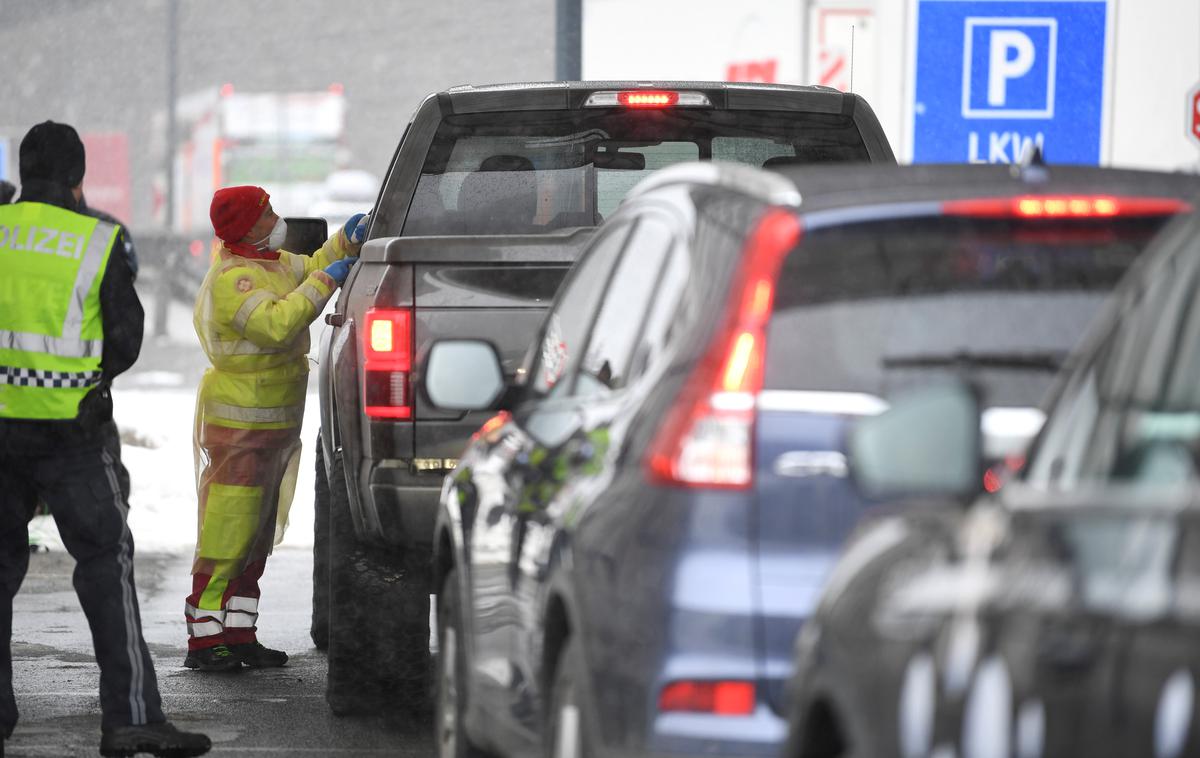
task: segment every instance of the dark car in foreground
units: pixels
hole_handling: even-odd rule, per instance
[[[862,97],[821,87],[701,82],[546,82],[450,88],[422,101],[404,131],[383,184],[361,258],[344,285],[317,354],[321,415],[315,506],[313,638],[318,647],[328,647],[328,703],[337,714],[379,705],[420,707],[427,702],[431,541],[441,481],[485,415],[438,410],[423,400],[417,380],[432,341],[449,337],[484,336],[497,347],[506,374],[515,372],[562,280],[600,222],[614,211],[628,190],[652,170],[683,161],[720,160],[746,164],[832,162],[896,162],[878,121]]]
[[[640,186],[599,231],[561,290],[517,379],[506,382],[495,350],[486,341],[436,341],[421,380],[432,404],[449,409],[501,408],[476,435],[442,490],[435,558],[441,659],[437,707],[442,756],[472,755],[479,748],[519,757],[553,749],[553,755],[774,755],[785,736],[784,693],[794,641],[844,540],[870,505],[846,481],[845,431],[855,419],[880,412],[896,391],[966,369],[994,392],[988,435],[1007,451],[1035,432],[1040,418],[1029,419],[1061,356],[1072,347],[1119,276],[1198,185],[1195,179],[1081,168],[847,167],[769,172],[713,163],[670,168]]]
[[[1060,756],[1177,758],[1200,755],[1200,645],[1200,372],[1200,213],[1174,224],[1128,275],[1053,392],[1045,425],[1020,472],[992,496],[979,493],[978,394],[962,383],[926,390],[855,429],[850,466],[862,490],[880,497],[905,495],[905,504],[869,520],[851,540],[798,644],[787,758],[849,756]]]

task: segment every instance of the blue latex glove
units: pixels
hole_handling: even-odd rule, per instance
[[[358,244],[364,241],[366,236],[368,226],[370,222],[370,218],[369,214],[358,213],[352,216],[346,223],[343,228],[344,235],[351,244]]]
[[[358,257],[347,257],[331,263],[323,271],[336,281],[339,286],[345,282],[351,268],[357,261]]]

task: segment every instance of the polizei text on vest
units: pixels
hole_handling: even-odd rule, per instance
[[[6,248],[15,251],[33,252],[78,260],[83,252],[85,240],[83,236],[51,228],[31,226],[24,229],[20,226],[8,227],[0,224],[0,248]]]

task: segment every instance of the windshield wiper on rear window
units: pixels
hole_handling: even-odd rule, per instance
[[[1047,351],[1045,352],[1011,353],[1000,352],[988,353],[962,352],[950,354],[922,354],[891,356],[884,357],[881,364],[886,368],[948,368],[1030,370],[1056,372],[1062,365],[1068,353],[1060,351]]]

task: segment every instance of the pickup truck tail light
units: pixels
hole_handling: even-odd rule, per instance
[[[649,478],[657,483],[686,487],[744,489],[753,485],[753,451],[757,396],[762,387],[766,347],[766,327],[772,312],[777,277],[783,260],[799,241],[802,226],[794,212],[773,208],[762,219],[748,240],[722,323],[689,377],[649,449],[646,464]]]
[[[410,309],[372,308],[366,312],[363,334],[363,372],[365,412],[369,418],[412,419],[413,406],[410,388],[410,378],[412,358],[412,315]]]
[[[584,103],[584,107],[621,107],[629,109],[657,109],[681,107],[713,107],[710,98],[702,92],[688,91],[644,90],[634,90],[630,91],[603,91],[593,92]]]

